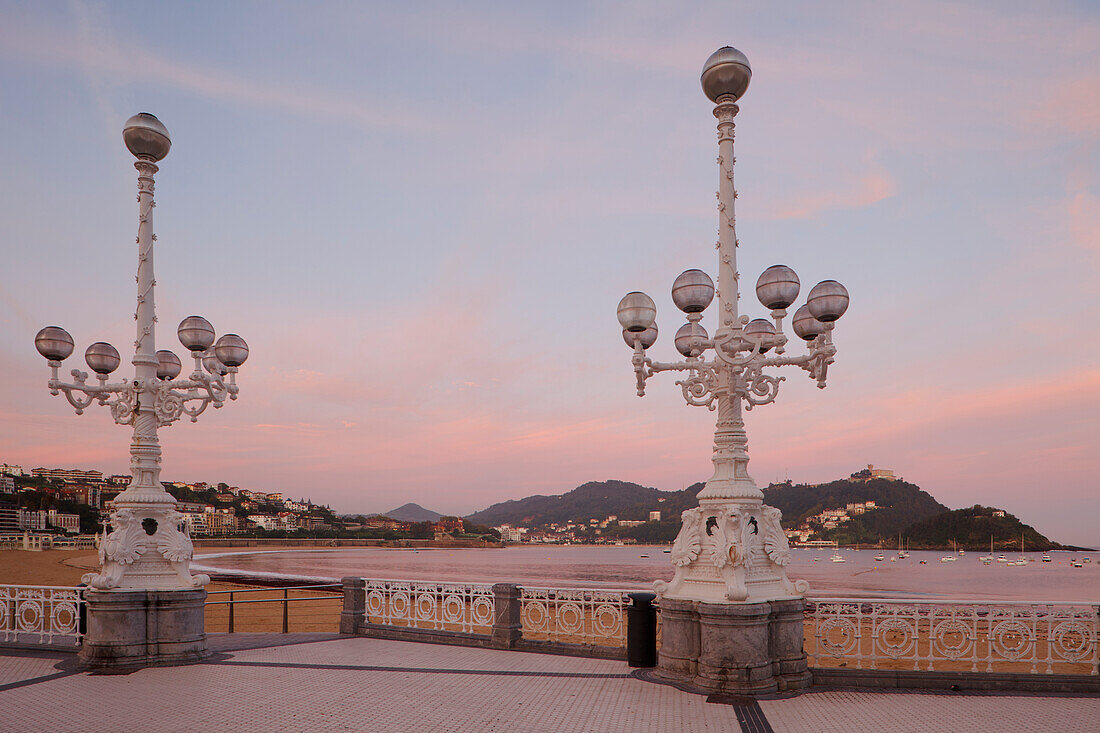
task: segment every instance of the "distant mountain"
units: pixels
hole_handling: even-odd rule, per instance
[[[604,519],[611,514],[621,519],[647,519],[650,510],[661,510],[664,517],[674,516],[678,523],[680,512],[696,504],[695,495],[703,485],[699,484],[683,491],[663,491],[629,482],[609,480],[601,482],[589,482],[561,495],[537,495],[496,504],[465,517],[473,523],[493,526],[508,524],[534,527],[567,522],[587,523],[590,519]]]
[[[439,520],[443,515],[439,513],[426,509],[415,503],[408,503],[382,515],[399,521],[418,522],[422,522],[426,521],[435,522]]]
[[[781,509],[783,527],[796,528],[826,509],[844,509],[850,504],[874,501],[876,508],[851,516],[831,530],[811,521],[817,536],[847,544],[881,544],[893,548],[900,532],[914,549],[948,548],[953,538],[965,549],[986,549],[992,533],[998,548],[1018,548],[1021,530],[1030,551],[1061,548],[1010,514],[993,518],[993,509],[982,507],[952,511],[918,486],[905,481],[879,478],[863,481],[846,479],[815,485],[780,483],[763,488],[765,503]],[[665,491],[629,482],[610,480],[586,483],[562,495],[536,495],[495,504],[464,518],[471,522],[492,527],[506,524],[536,528],[573,523],[584,526],[591,520],[604,520],[613,514],[620,520],[648,520],[650,510],[660,510],[662,520],[633,527],[606,526],[600,536],[605,539],[633,539],[639,542],[671,542],[679,530],[682,510],[698,506],[697,495],[704,485],[700,482],[680,491]]]

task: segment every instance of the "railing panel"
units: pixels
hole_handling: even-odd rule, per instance
[[[807,601],[805,646],[811,666],[982,672],[1097,674],[1100,607],[1092,604],[1052,603],[1019,603],[992,601],[931,602],[898,600],[817,598]]]
[[[630,603],[626,590],[570,589],[525,586],[521,588],[521,609],[523,639],[612,647],[624,647],[626,634],[626,609]]]
[[[82,635],[80,620],[83,603],[82,589],[73,587],[25,586],[3,585],[0,589],[0,642],[40,645],[68,645],[77,646],[81,643]]]
[[[414,628],[451,631],[475,634],[491,634],[493,625],[495,605],[492,585],[427,581],[402,581],[379,579],[365,579],[365,593],[366,621],[370,623]]]

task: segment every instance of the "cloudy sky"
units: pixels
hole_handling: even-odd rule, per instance
[[[133,342],[135,173],[119,134],[125,118],[141,110],[158,115],[174,142],[157,178],[158,348],[176,348],[174,325],[194,312],[247,339],[252,349],[238,402],[162,431],[165,480],[214,481],[311,497],[340,511],[386,510],[410,500],[443,512],[467,513],[498,501],[614,477],[672,490],[709,477],[713,413],[685,406],[669,375],[658,376],[639,400],[614,311],[621,294],[639,288],[655,296],[662,335],[653,354],[668,361],[679,318],[668,293],[676,274],[692,266],[715,272],[715,121],[697,80],[703,62],[718,46],[732,44],[748,55],[755,73],[737,121],[738,260],[746,284],[776,261],[795,267],[806,287],[829,277],[846,283],[853,300],[835,335],[840,353],[822,392],[800,370],[788,374],[777,403],[748,413],[751,471],[761,485],[779,479],[826,482],[870,463],[895,470],[953,508],[979,503],[1007,508],[1058,541],[1100,544],[1100,338],[1100,9],[1088,2],[770,4],[726,1],[678,7],[668,3],[429,3],[1,3],[0,31],[0,462],[127,471],[129,434],[99,408],[79,418],[44,386],[49,372],[31,343],[41,325],[65,325],[82,351],[91,341]],[[748,291],[741,309],[764,315]]]

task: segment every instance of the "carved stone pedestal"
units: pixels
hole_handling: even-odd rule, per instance
[[[124,672],[147,666],[164,666],[195,663],[209,656],[204,625],[204,604],[207,594],[205,589],[163,591],[149,590],[106,591],[88,590],[85,594],[87,606],[87,630],[79,656],[82,666],[90,671],[103,673]]]
[[[662,639],[657,675],[681,687],[707,693],[754,696],[794,693],[810,686],[811,680],[803,650],[804,581],[791,581],[785,572],[791,553],[780,523],[780,511],[752,499],[727,500],[702,499],[698,508],[683,511],[683,524],[670,555],[676,569],[672,581],[654,583],[661,599]]]
[[[796,692],[808,688],[811,682],[802,645],[803,638],[802,623],[804,601],[798,600],[757,603],[713,603],[667,599],[661,602],[662,640],[656,675],[683,688],[700,692],[753,697]]]

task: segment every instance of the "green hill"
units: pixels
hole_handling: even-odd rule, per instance
[[[854,481],[845,479],[812,486],[787,483],[774,484],[764,489],[764,502],[783,511],[783,526],[787,528],[799,527],[810,517],[829,509],[842,509],[848,504],[874,501],[878,507],[841,523],[834,529],[819,529],[817,536],[844,544],[875,544],[887,538],[894,537],[910,525],[946,512],[949,509],[919,487],[901,480],[874,479],[867,481]]]
[[[634,518],[626,515],[633,509],[641,512],[640,507],[657,505],[667,492],[629,482],[610,480],[601,482],[589,482],[561,495],[533,495],[523,499],[501,502],[467,516],[470,521],[491,526],[506,524],[536,527],[555,523],[576,522],[586,522],[591,519],[602,519],[611,514],[616,514],[625,519]]]
[[[988,551],[992,536],[995,552],[1019,551],[1022,535],[1026,551],[1046,551],[1067,548],[1050,540],[1011,514],[990,507],[976,506],[946,512],[917,523],[905,529],[903,533],[909,540],[911,549],[941,548],[949,547],[953,541],[966,550]],[[1000,511],[1004,516],[995,516]]]
[[[1021,531],[1028,550],[1045,550],[1061,548],[1010,514],[994,518],[992,508],[980,507],[952,511],[919,487],[906,481],[880,478],[865,481],[845,479],[817,485],[779,483],[764,488],[764,502],[782,510],[784,528],[810,527],[813,538],[848,544],[865,544],[895,547],[900,532],[914,549],[947,549],[953,539],[966,549],[987,549],[991,533],[999,550],[1018,549]],[[540,529],[571,523],[588,527],[590,520],[604,520],[613,514],[620,520],[644,520],[642,525],[627,528],[611,523],[598,532],[577,530],[579,540],[632,540],[645,543],[671,542],[679,531],[681,511],[699,505],[696,496],[703,486],[701,482],[679,491],[665,491],[629,482],[612,480],[587,483],[561,495],[538,495],[499,503],[465,517],[468,521],[487,526],[511,525]],[[873,501],[876,507],[859,514],[853,511],[833,528],[826,528],[815,514]],[[661,511],[661,521],[646,522],[652,510]]]

